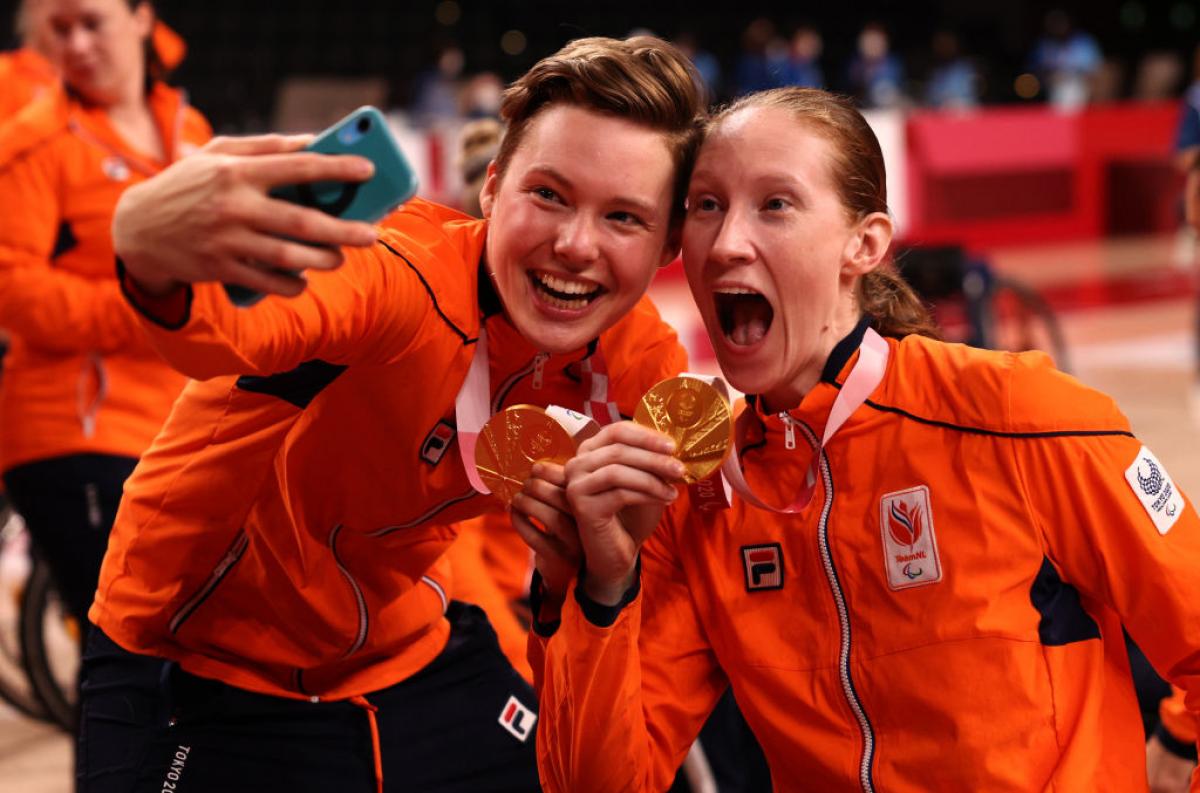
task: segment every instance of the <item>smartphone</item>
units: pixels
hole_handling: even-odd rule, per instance
[[[368,222],[377,222],[417,193],[418,182],[415,172],[403,154],[380,111],[372,106],[364,106],[354,111],[317,136],[304,150],[324,154],[352,154],[370,159],[376,167],[372,178],[364,182],[321,182],[280,186],[270,191],[270,196],[308,207],[315,208],[340,218]],[[226,284],[225,289],[232,302],[240,306],[252,305],[262,298],[262,294],[241,286]],[[302,278],[289,271],[280,271],[290,277]]]

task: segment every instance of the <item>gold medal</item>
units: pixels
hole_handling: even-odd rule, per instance
[[[541,408],[529,405],[516,405],[492,416],[482,428],[475,449],[475,464],[481,478],[494,495],[508,504],[530,476],[533,463],[544,461],[565,464],[576,452],[576,447],[567,431]]]
[[[732,415],[728,402],[716,388],[701,380],[691,377],[674,377],[658,383],[644,395],[635,411],[634,422],[671,436],[676,442],[676,456],[686,467],[684,479],[689,484],[705,479],[722,464],[730,450],[733,433]]]

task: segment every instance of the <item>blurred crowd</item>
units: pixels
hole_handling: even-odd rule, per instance
[[[865,109],[912,108],[969,109],[998,96],[1014,96],[1019,100],[1043,101],[1068,111],[1095,102],[1122,98],[1163,99],[1177,96],[1194,72],[1177,52],[1149,51],[1134,65],[1106,56],[1099,41],[1063,10],[1053,9],[1044,16],[1041,35],[1033,41],[1019,69],[1012,73],[971,52],[958,32],[947,27],[934,27],[925,46],[909,49],[907,55],[897,51],[886,23],[868,20],[859,30],[849,58],[834,59],[827,54],[822,30],[815,24],[802,22],[785,28],[765,16],[752,20],[740,34],[740,53],[733,59],[721,59],[692,31],[674,34],[673,41],[693,60],[713,101],[721,102],[758,90],[789,86],[819,87],[851,96]],[[465,55],[457,45],[447,44],[440,51],[435,65],[413,81],[410,110],[419,124],[459,115],[472,118],[495,114],[503,81],[494,72],[464,73]]]

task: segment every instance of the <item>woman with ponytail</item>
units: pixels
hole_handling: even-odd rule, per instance
[[[768,758],[776,791],[1145,791],[1145,747],[1121,631],[1123,624],[1162,674],[1184,690],[1187,710],[1200,713],[1200,518],[1153,453],[1139,442],[1111,399],[1054,370],[1048,356],[977,350],[940,341],[920,302],[889,268],[892,234],[880,146],[861,115],[844,101],[821,91],[788,88],[751,95],[712,117],[690,183],[683,246],[684,267],[726,380],[749,396],[735,426],[736,452],[722,472],[738,495],[722,500],[720,480],[680,489],[683,467],[669,438],[629,422],[605,426],[563,467],[542,463],[513,504],[515,519],[547,572],[580,571],[561,592],[535,581],[536,642],[530,645],[541,705],[538,744],[543,784],[547,791],[664,791],[708,712],[729,687]],[[530,529],[531,517],[559,536],[577,530],[582,559]]]

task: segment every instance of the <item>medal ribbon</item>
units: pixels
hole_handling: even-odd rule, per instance
[[[756,496],[741,471],[737,446],[737,436],[741,434],[735,428],[735,441],[733,453],[726,459],[719,473],[701,483],[693,487],[693,496],[699,496],[700,509],[725,508],[731,503],[730,485],[745,500],[757,507],[779,514],[794,514],[805,508],[810,502],[815,492],[820,459],[826,445],[852,414],[865,403],[883,379],[889,354],[887,342],[873,329],[867,328],[859,349],[859,357],[834,401],[820,443],[815,450],[802,490],[790,505],[782,509],[771,506]],[[713,479],[721,478],[720,487]],[[718,503],[723,494],[725,503]]]
[[[486,495],[492,492],[481,479],[475,464],[475,450],[481,430],[492,414],[490,404],[491,396],[487,339],[486,330],[481,324],[472,360],[466,377],[455,401],[457,432],[462,463],[471,485],[478,492]],[[606,363],[598,344],[595,352],[582,362],[584,398],[584,413],[601,425],[611,423],[621,418],[616,404],[611,399]]]

